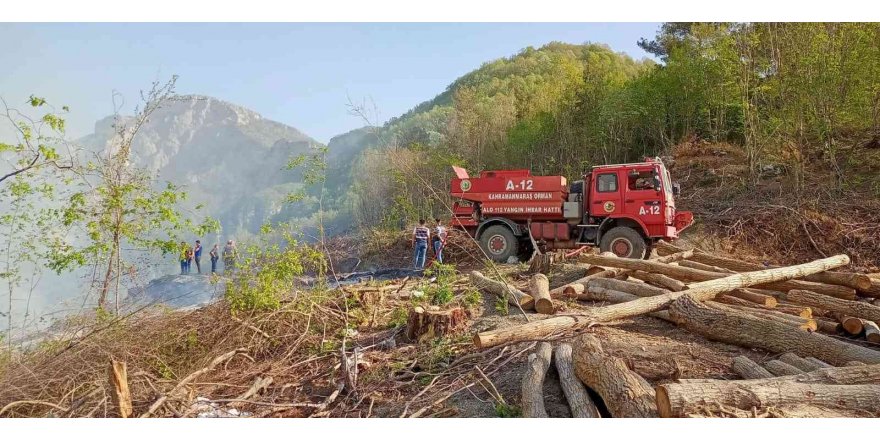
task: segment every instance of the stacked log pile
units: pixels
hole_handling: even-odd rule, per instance
[[[747,415],[779,407],[826,407],[880,415],[880,307],[873,302],[880,296],[880,277],[838,270],[850,263],[845,254],[792,266],[758,264],[696,250],[686,250],[661,242],[655,247],[658,256],[648,260],[622,259],[609,254],[582,256],[583,272],[570,267],[568,273],[585,275],[550,290],[547,277],[537,273],[529,282],[525,292],[508,283],[495,281],[478,274],[471,274],[477,285],[523,308],[537,308],[541,315],[520,325],[476,333],[473,344],[481,348],[528,341],[574,340],[556,347],[557,364],[561,361],[560,376],[570,361],[575,378],[601,398],[611,417],[677,417],[701,414],[714,405]],[[588,332],[591,326],[607,325],[644,315],[662,319],[707,339],[767,352],[761,363],[744,356],[735,357],[730,368],[744,380],[683,379],[653,387],[620,360],[604,352],[600,341]],[[523,403],[528,400],[529,416],[546,417],[540,399],[540,383],[551,363],[546,354],[550,352],[550,345],[539,345],[541,354],[534,355],[523,383]],[[565,392],[574,412],[585,418],[595,408],[586,393],[578,393],[569,372]],[[585,301],[606,303],[585,309],[559,312],[556,303],[563,301]]]

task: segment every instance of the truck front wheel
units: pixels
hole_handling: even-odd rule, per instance
[[[495,262],[506,263],[510,256],[517,256],[519,249],[519,242],[510,229],[503,225],[494,225],[488,227],[480,234],[479,243],[484,252]]]
[[[644,238],[635,230],[629,227],[623,226],[617,226],[604,233],[600,241],[600,248],[601,252],[611,252],[619,257],[626,258],[641,259],[645,258],[647,248],[647,244]]]

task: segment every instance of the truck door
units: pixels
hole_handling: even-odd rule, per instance
[[[622,213],[624,208],[622,202],[619,173],[619,171],[598,171],[594,173],[594,178],[591,186],[590,209],[591,215],[597,217],[604,217]]]
[[[659,176],[652,166],[632,168],[626,171],[626,184],[623,189],[625,211],[628,216],[639,219],[647,226],[664,224],[663,199],[664,195],[662,188]]]

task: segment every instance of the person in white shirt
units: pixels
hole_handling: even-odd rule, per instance
[[[442,250],[445,245],[447,237],[447,231],[439,218],[435,218],[436,223],[432,237],[433,242],[432,243],[435,256],[435,260],[439,263],[443,264],[442,255]]]

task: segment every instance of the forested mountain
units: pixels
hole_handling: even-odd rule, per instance
[[[462,164],[471,170],[526,167],[537,173],[560,173],[574,178],[591,165],[624,161],[662,153],[685,140],[725,143],[745,159],[741,163],[743,174],[757,179],[763,166],[782,168],[786,183],[796,195],[807,186],[839,191],[859,188],[880,197],[880,179],[865,178],[880,169],[879,162],[868,153],[877,146],[880,129],[880,25],[873,23],[666,23],[652,40],[644,39],[639,44],[662,61],[636,60],[597,44],[550,43],[538,49],[528,48],[513,56],[489,62],[452,83],[443,93],[377,129],[378,146],[360,159],[355,173],[373,176],[368,185],[356,185],[358,218],[363,225],[398,225],[398,220],[443,213],[450,164]],[[819,182],[810,186],[808,176]]]

